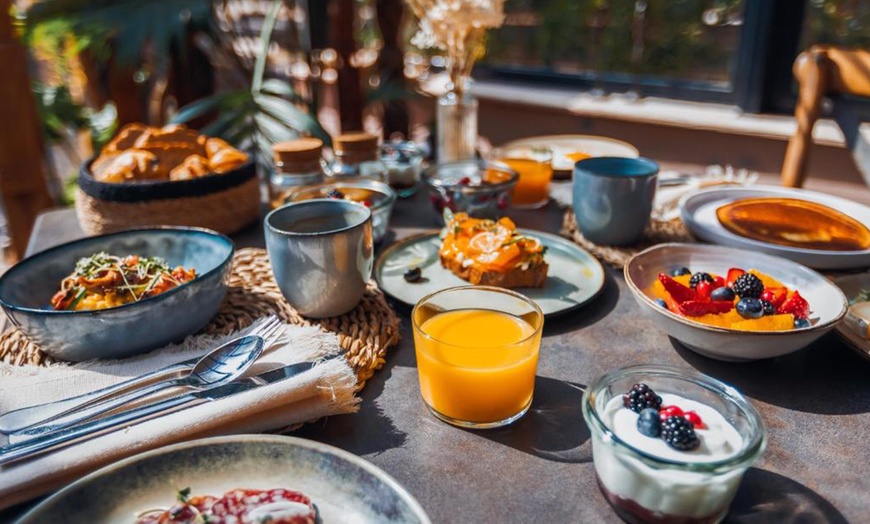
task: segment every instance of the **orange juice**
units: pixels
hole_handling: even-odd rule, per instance
[[[425,320],[414,333],[421,392],[426,404],[439,414],[458,421],[483,424],[502,421],[523,413],[531,403],[540,342],[540,331],[524,319],[504,312],[480,309],[459,309],[439,313]]]
[[[518,158],[502,158],[501,161],[506,164],[519,174],[519,178],[513,194],[513,205],[521,207],[536,207],[545,205],[549,198],[549,185],[553,172],[552,165],[550,159]]]

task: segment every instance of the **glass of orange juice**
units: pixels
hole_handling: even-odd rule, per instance
[[[491,153],[490,157],[507,165],[519,174],[519,179],[514,190],[512,203],[515,207],[531,209],[543,207],[549,201],[549,185],[553,175],[552,159],[553,155],[550,149],[541,147],[517,146],[513,147],[496,149]]]
[[[544,317],[540,308],[535,302],[520,294],[506,289],[486,286],[463,286],[438,291],[421,299],[411,313],[421,392],[424,402],[438,419],[462,427],[484,429],[510,424],[524,415],[531,405]]]

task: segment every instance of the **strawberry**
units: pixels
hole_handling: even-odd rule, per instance
[[[762,294],[760,298],[769,302],[773,304],[777,308],[781,306],[785,301],[788,293],[788,289],[783,287],[776,288],[766,288]]]
[[[720,276],[715,276],[714,279],[712,286],[712,289],[716,289],[720,287],[724,287],[726,284],[725,279],[724,279]]]
[[[693,317],[702,316],[708,314],[719,314],[726,313],[734,307],[734,303],[727,301],[690,301],[679,303],[679,312],[686,316]]]
[[[696,296],[696,300],[705,301],[709,301],[712,290],[715,289],[714,285],[707,281],[702,281],[697,284],[695,290]]]
[[[792,314],[797,319],[807,319],[809,312],[809,303],[795,290],[793,294],[779,307],[777,309],[777,313],[784,314]],[[682,308],[682,304],[679,306]]]
[[[658,277],[665,289],[673,298],[678,304],[689,301],[694,301],[696,297],[694,290],[676,281],[672,278],[664,273],[660,273]]]
[[[745,273],[744,269],[736,268],[730,268],[727,273],[726,280],[726,284],[728,287],[732,287],[736,279],[741,275]]]

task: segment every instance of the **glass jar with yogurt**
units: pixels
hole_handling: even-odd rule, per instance
[[[711,523],[721,521],[727,513],[744,473],[761,455],[766,445],[766,434],[761,417],[752,405],[734,388],[697,372],[662,366],[634,366],[613,371],[598,379],[583,392],[582,412],[591,433],[594,465],[599,487],[615,511],[628,522],[662,522]],[[682,450],[669,444],[662,438],[649,436],[640,431],[638,421],[641,415],[625,406],[623,396],[636,384],[644,384],[653,390],[653,396],[661,399],[660,408],[675,406],[683,412],[694,412],[690,419],[701,422],[694,429],[697,440],[690,449]]]

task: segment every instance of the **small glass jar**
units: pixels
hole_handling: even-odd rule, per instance
[[[322,158],[322,140],[315,138],[301,138],[293,140],[277,143],[272,146],[274,168],[270,174],[269,197],[272,209],[284,204],[291,193],[300,188],[322,183],[326,175],[325,164]]]
[[[416,193],[419,185],[424,157],[422,150],[411,141],[390,141],[380,146],[380,157],[388,169],[389,185],[397,194],[401,198],[407,198]]]
[[[387,167],[379,157],[377,139],[375,135],[363,132],[353,132],[340,135],[334,139],[333,149],[335,158],[328,166],[327,175],[334,180],[357,178],[371,179],[384,183],[388,183],[389,179]]]

